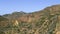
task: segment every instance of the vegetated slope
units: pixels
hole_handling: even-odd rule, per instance
[[[1,16],[0,17],[0,27],[3,27],[8,25],[8,19]]]
[[[0,16],[0,34],[4,34],[3,31],[4,31],[8,28],[6,27],[9,27],[9,20],[6,18],[2,16]]]
[[[7,29],[9,30],[2,31],[6,34],[60,34],[60,5],[55,5],[48,7],[40,11],[35,12],[31,13],[27,13],[21,12],[23,13],[19,12],[17,12],[10,14],[4,15],[2,16],[6,18],[10,20],[9,21],[8,23],[10,24],[8,28]]]

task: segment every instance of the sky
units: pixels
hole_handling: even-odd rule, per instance
[[[26,13],[37,11],[44,9],[46,7],[53,5],[60,4],[60,0],[0,0],[0,15],[8,14],[13,12],[16,11],[20,12],[21,11],[28,12]]]

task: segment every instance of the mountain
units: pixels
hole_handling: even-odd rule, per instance
[[[4,30],[8,28],[5,28],[9,26],[9,22],[7,21],[10,21],[6,18],[2,16],[0,16],[0,34],[4,34],[1,32],[6,31]]]
[[[22,11],[18,12],[14,11],[16,12],[11,13],[13,14],[8,14],[2,15],[5,17],[9,19],[10,18],[17,18],[23,15],[23,14],[27,14],[26,13]]]
[[[8,26],[4,27],[3,29],[6,29],[1,32],[1,33],[4,33],[4,34],[60,34],[60,5],[53,5],[53,6],[50,6],[44,9],[39,11],[33,12],[32,13],[26,13],[21,11],[21,12],[14,12],[12,14],[6,14],[1,16],[1,18],[0,19],[2,19],[2,20],[0,20],[0,24],[2,20],[4,20],[4,23],[2,24],[3,25],[4,23],[7,24],[8,23]],[[2,27],[0,28],[1,29]],[[5,19],[5,18],[7,18]],[[7,20],[6,20],[7,19]],[[5,20],[6,20],[6,21]],[[7,21],[7,22],[6,21]],[[6,23],[5,22],[6,22]]]
[[[0,27],[4,27],[8,25],[8,19],[3,17],[4,16],[0,16]]]

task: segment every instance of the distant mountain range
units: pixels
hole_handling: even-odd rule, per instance
[[[22,11],[20,12],[14,12],[11,14],[7,14],[0,16],[0,34],[60,34],[60,5],[52,5],[54,6],[50,6],[42,10],[30,13],[26,13]]]

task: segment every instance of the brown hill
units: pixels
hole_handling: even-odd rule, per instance
[[[11,34],[9,33],[13,34],[60,34],[60,5],[55,5],[51,6],[39,11],[30,13],[20,12],[15,12],[11,14],[7,14],[2,16],[10,20],[9,21],[8,23],[10,24],[10,27],[7,28],[8,30],[3,31],[6,33],[4,34]],[[2,25],[3,25],[3,24],[2,23]],[[8,29],[8,28],[9,28],[10,29]],[[7,32],[8,32],[8,33],[7,33]]]

